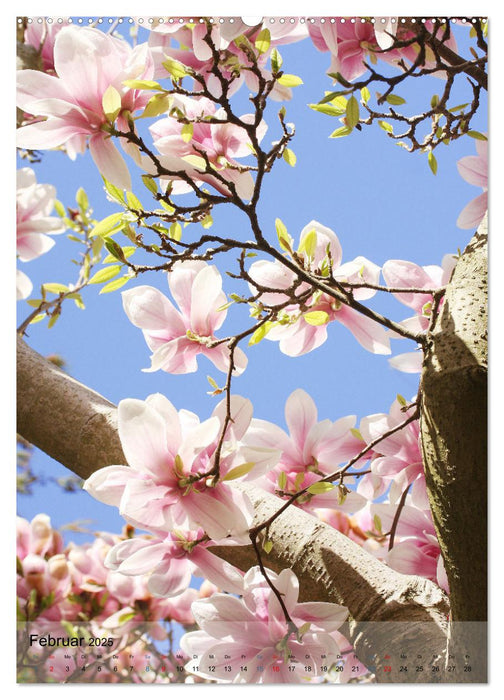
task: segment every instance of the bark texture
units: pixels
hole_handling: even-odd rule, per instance
[[[487,225],[485,220],[457,263],[440,314],[430,335],[421,380],[421,436],[427,483],[432,512],[448,576],[452,619],[462,622],[487,620],[487,329]]]

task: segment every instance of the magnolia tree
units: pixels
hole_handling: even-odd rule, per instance
[[[254,27],[239,18],[131,19],[129,33],[97,20],[91,28],[68,20],[19,20],[17,221],[18,293],[21,321],[18,330],[18,431],[25,444],[38,446],[79,477],[90,496],[119,510],[126,523],[122,534],[101,533],[89,544],[65,544],[46,514],[18,521],[18,599],[20,678],[25,681],[196,682],[394,682],[481,681],[486,679],[486,261],[487,137],[480,121],[486,87],[486,21],[481,19],[363,18],[265,18]],[[375,263],[362,255],[347,259],[333,221],[317,221],[317,200],[303,202],[308,214],[291,236],[284,221],[289,212],[276,211],[274,222],[261,216],[263,200],[276,201],[268,183],[273,170],[296,166],[296,135],[289,111],[302,80],[289,67],[290,45],[302,42],[303,51],[326,52],[326,89],[305,108],[333,140],[317,158],[335,161],[340,140],[357,142],[369,131],[400,146],[429,179],[437,172],[439,151],[461,138],[468,154],[457,162],[460,176],[483,191],[459,212],[460,250],[426,266],[399,258]],[[161,393],[130,399],[125,380],[118,408],[27,346],[33,323],[47,321],[50,329],[70,304],[83,308],[88,285],[97,285],[145,338],[145,371],[186,375],[211,362],[219,379],[208,376],[215,403],[210,415],[197,415]],[[391,354],[391,340],[413,340],[414,350],[391,357],[392,370],[420,376],[417,393],[358,420],[334,402],[331,419],[320,420],[314,399],[300,387],[285,402],[286,428],[253,415],[254,395],[240,396],[233,387],[259,342],[269,340],[274,353],[296,358],[333,343],[332,364],[344,371],[346,359],[337,339],[348,331],[370,356]],[[57,245],[63,233],[80,248],[74,283],[45,282],[38,293],[29,279],[31,263]],[[50,148],[75,161],[76,204],[61,204],[54,185],[39,181],[36,165]],[[88,149],[112,214],[95,219],[88,194],[79,184],[79,160]],[[241,224],[230,232],[219,218],[222,209],[238,212]],[[378,297],[392,297],[408,309],[380,312]],[[412,108],[400,92],[412,85],[423,103]],[[377,227],[390,225],[384,211],[376,211]],[[256,377],[257,391],[274,393]],[[231,311],[236,327],[225,329]]]

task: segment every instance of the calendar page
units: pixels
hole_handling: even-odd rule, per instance
[[[280,684],[487,683],[487,215],[488,171],[487,76],[488,20],[480,16],[237,16],[22,16],[17,18],[16,124],[17,460],[17,683],[22,684]]]

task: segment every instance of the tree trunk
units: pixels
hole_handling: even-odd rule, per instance
[[[487,369],[487,224],[486,217],[458,262],[447,290],[441,311],[429,336],[421,380],[421,435],[427,485],[433,518],[445,565],[450,589],[451,620],[455,623],[452,629],[452,646],[458,655],[464,650],[480,669],[486,665],[487,631]]]

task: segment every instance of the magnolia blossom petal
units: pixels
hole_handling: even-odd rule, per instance
[[[143,540],[139,538],[132,538],[132,539],[120,542],[112,548],[108,553],[105,560],[105,565],[116,570],[125,575],[134,576],[152,571],[160,562],[166,553],[166,546],[163,542],[153,543],[148,540]]]
[[[408,574],[412,574],[432,579],[436,579],[437,567],[437,560],[431,556],[429,556],[419,547],[414,542],[406,541],[394,546],[387,555],[387,563],[393,568],[401,573]]]
[[[296,389],[288,398],[285,407],[285,414],[286,422],[292,438],[294,442],[301,452],[310,431],[317,421],[317,409],[314,401],[306,392],[301,389]]]
[[[101,469],[93,473],[83,484],[83,489],[85,490],[96,499],[108,505],[119,507],[125,486],[134,475],[133,471],[129,467],[113,465]]]
[[[151,367],[142,370],[145,372],[153,372],[160,369],[173,374],[182,374],[196,372],[198,368],[196,356],[200,350],[200,346],[195,342],[190,340],[184,336],[174,339],[159,346],[151,356]]]
[[[380,324],[373,320],[366,317],[359,312],[347,306],[342,306],[337,315],[337,320],[346,326],[364,348],[373,353],[378,354],[391,354],[389,334]]]
[[[123,307],[130,321],[137,327],[146,330],[156,330],[161,331],[169,329],[173,336],[185,335],[186,329],[182,319],[179,313],[163,293],[151,286],[144,285],[122,292]]]
[[[464,229],[476,229],[483,219],[488,207],[488,192],[485,191],[466,205],[460,214],[457,220],[457,227]]]
[[[389,359],[390,366],[400,371],[407,373],[419,373],[422,371],[423,359],[423,353],[420,349],[415,351],[407,353],[403,353]]]
[[[486,160],[479,156],[465,156],[457,162],[457,166],[460,176],[470,184],[487,189],[488,185],[488,166]]]
[[[28,262],[51,250],[55,243],[53,239],[46,235],[41,233],[34,234],[21,234],[17,239],[17,251],[19,258],[22,262]]]
[[[33,285],[31,281],[25,273],[19,270],[16,270],[16,299],[19,300],[25,299],[30,296],[33,288]]]
[[[222,290],[222,279],[220,274],[215,266],[207,265],[196,274],[191,289],[190,316],[191,330],[201,336],[211,336],[215,330],[221,326],[226,316],[226,311],[217,311],[217,309],[227,302],[226,296]]]
[[[252,516],[252,509],[250,505],[245,505],[246,500],[242,493],[221,484],[213,489],[213,496],[206,492],[199,493],[195,492],[189,494],[184,498],[183,507],[192,523],[203,528],[211,539],[217,540],[227,537],[228,535],[241,536],[246,540],[248,536],[248,531]]]
[[[110,138],[103,132],[91,137],[89,143],[89,147],[91,155],[96,165],[100,172],[106,179],[119,188],[129,192],[132,188],[131,181],[131,177],[127,166],[123,158]]]
[[[196,572],[196,575],[202,575],[207,578],[220,589],[232,593],[241,594],[244,588],[243,577],[239,570],[228,562],[202,547],[196,547],[191,554],[191,560],[194,565],[198,567],[200,574]]]
[[[148,585],[149,590],[155,595],[161,597],[172,597],[181,593],[189,587],[191,581],[192,569],[190,562],[184,558],[179,559],[173,558],[168,558],[160,564],[149,578]]]
[[[118,404],[118,415],[119,435],[124,453],[129,465],[139,472],[155,477],[162,477],[165,473],[169,456],[167,452],[167,426],[161,415],[147,402],[135,399],[125,399]]]
[[[61,119],[54,118],[47,121],[30,124],[19,128],[16,133],[16,143],[17,147],[31,150],[46,149],[54,148],[65,144],[75,133],[75,126],[67,123]]]

